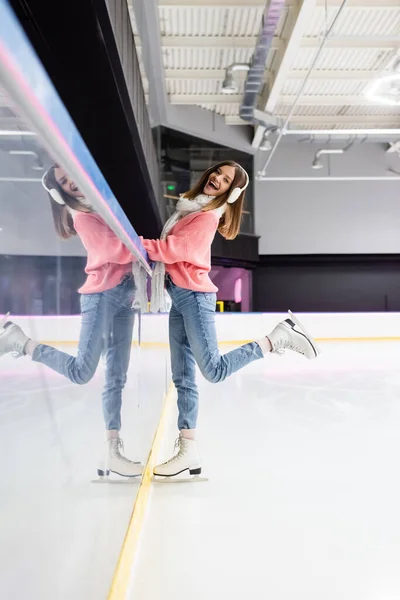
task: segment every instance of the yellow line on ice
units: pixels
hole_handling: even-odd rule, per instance
[[[108,600],[125,600],[126,594],[130,580],[131,572],[136,556],[137,547],[148,503],[151,484],[153,467],[157,457],[164,430],[166,417],[168,410],[174,397],[174,388],[172,382],[165,398],[163,408],[145,468],[143,474],[141,484],[139,488],[123,545],[120,554],[108,597]]]

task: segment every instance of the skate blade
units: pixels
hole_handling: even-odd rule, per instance
[[[101,476],[96,479],[91,480],[91,483],[100,484],[140,484],[141,482],[141,476],[132,477],[128,477],[121,479],[115,479],[107,477],[101,477]]]
[[[186,483],[194,483],[207,482],[208,480],[207,478],[196,475],[188,477],[176,477],[178,476],[165,477],[157,475],[153,475],[152,481],[155,483],[169,484]]]
[[[316,352],[316,357],[321,354],[321,352],[314,339],[307,331],[299,319],[289,310],[288,311],[288,312],[292,321],[299,327],[303,334],[307,335],[306,336],[310,341],[314,348]]]

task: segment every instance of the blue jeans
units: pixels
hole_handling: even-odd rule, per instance
[[[178,287],[172,283],[171,279],[167,276],[166,287],[172,301],[172,306],[169,317],[169,335],[171,358],[172,376],[178,395],[178,426],[179,430],[196,428],[199,396],[195,378],[195,370],[196,362],[204,377],[209,381],[215,383],[222,381],[235,372],[252,362],[263,357],[262,350],[256,342],[246,344],[223,355],[219,353],[215,324],[216,293],[196,292]]]
[[[105,355],[106,365],[106,380],[102,398],[104,419],[107,430],[121,430],[121,417],[122,391],[126,382],[131,349],[134,320],[134,312],[132,308],[135,292],[135,284],[132,276],[127,275],[119,285],[110,290],[98,293],[81,295],[81,308],[82,318],[77,357],[72,356],[47,345],[39,344],[34,351],[32,360],[44,364],[67,378],[73,383],[82,384],[88,383],[95,374],[101,355]]]

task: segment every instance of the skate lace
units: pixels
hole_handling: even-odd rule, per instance
[[[123,462],[129,463],[133,462],[124,456],[124,447],[123,440],[120,438],[118,438],[117,443],[116,453],[118,456]]]
[[[288,349],[304,355],[304,349],[302,349],[299,345],[295,343],[291,340],[288,340],[284,338],[280,338],[276,343],[273,352],[277,354],[282,355],[284,354],[286,349]]]
[[[23,354],[20,350],[17,344],[14,343],[12,346],[12,350],[11,351],[7,349],[2,351],[0,351],[0,356],[6,355],[7,354],[11,354],[12,358],[17,359],[23,356]]]
[[[173,464],[179,460],[185,453],[185,446],[182,442],[182,438],[180,435],[175,441],[174,447],[174,451],[178,452],[170,459],[162,464],[164,466]]]

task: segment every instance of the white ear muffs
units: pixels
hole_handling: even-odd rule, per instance
[[[238,187],[234,188],[230,194],[227,200],[227,203],[232,204],[237,201],[240,196],[244,190],[248,187],[249,183],[249,177],[246,171],[242,168],[243,171],[245,175],[246,179],[245,185],[242,188]]]
[[[51,197],[57,204],[61,205],[65,205],[65,202],[62,197],[59,191],[53,188],[51,189],[48,188],[45,182],[45,179],[47,175],[47,172],[43,175],[42,180],[42,185],[45,190],[49,193]]]

